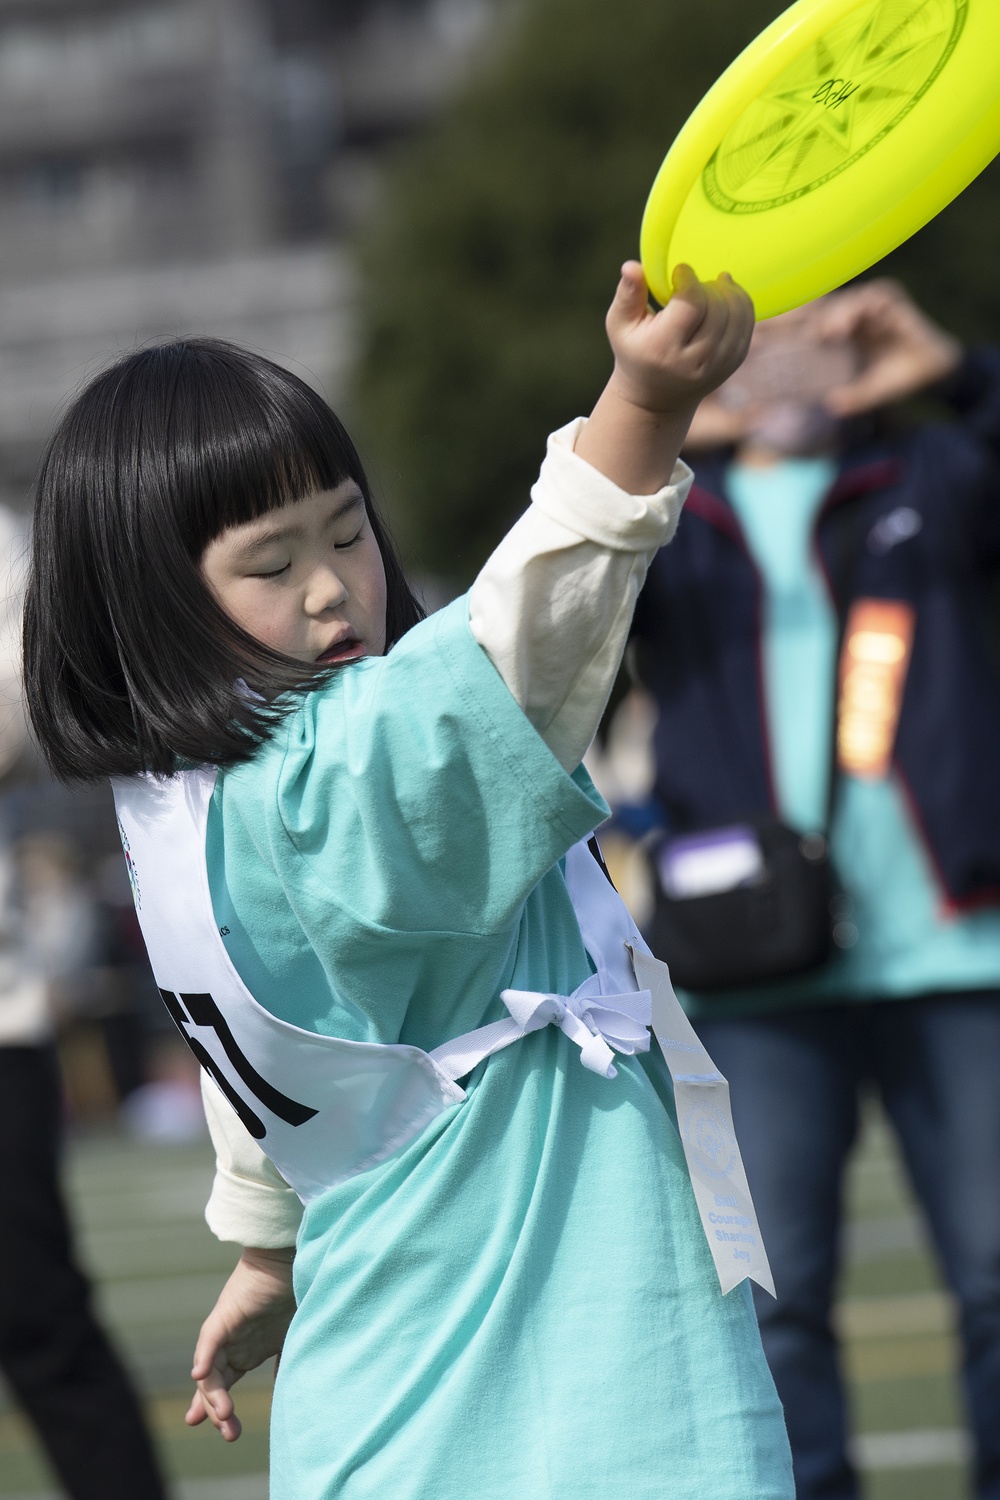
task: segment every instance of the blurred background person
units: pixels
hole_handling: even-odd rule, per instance
[[[59,1179],[63,1097],[53,1027],[54,1012],[78,1001],[72,990],[94,959],[95,914],[67,840],[51,835],[23,843],[15,859],[2,780],[15,774],[25,749],[25,727],[19,699],[17,631],[20,586],[19,525],[8,510],[0,506],[0,566],[7,595],[0,607],[0,1368],[38,1435],[71,1500],[156,1500],[166,1494],[133,1386],[92,1311],[90,1285],[77,1264]]]
[[[859,1488],[848,1457],[844,1394],[830,1313],[838,1264],[844,1167],[857,1130],[860,1089],[874,1084],[894,1126],[960,1311],[966,1399],[976,1452],[976,1493],[985,1500],[1000,1497],[1000,857],[1000,689],[991,641],[991,593],[1000,556],[1000,353],[967,350],[921,313],[898,284],[875,280],[758,327],[748,364],[698,412],[687,449],[697,477],[675,544],[656,558],[636,615],[636,670],[657,705],[655,797],[669,836],[656,850],[658,885],[652,930],[710,1053],[731,1084],[735,1122],[779,1295],[756,1298],[765,1346],[789,1425],[799,1500],[854,1500]],[[899,425],[885,406],[928,390],[950,406],[950,419]]]

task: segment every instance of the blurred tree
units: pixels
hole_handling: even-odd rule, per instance
[[[957,200],[913,238],[875,267],[869,275],[893,275],[904,281],[920,305],[968,343],[1000,342],[1000,176],[999,157]]]
[[[410,564],[464,585],[525,503],[547,431],[590,406],[610,367],[602,320],[622,258],[635,254],[643,203],[665,149],[706,88],[758,30],[784,7],[768,0],[522,0],[511,22],[500,30],[493,51],[434,130],[399,158],[389,176],[380,213],[363,249],[362,353],[357,373],[352,414]],[[993,170],[947,214],[894,257],[887,269],[904,276],[930,309],[967,336],[983,323],[1000,328],[1000,288],[991,269],[997,263],[999,174]]]

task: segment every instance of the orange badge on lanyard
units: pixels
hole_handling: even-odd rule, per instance
[[[867,599],[854,601],[848,616],[839,671],[839,697],[837,721],[837,748],[839,769],[855,776],[874,779],[886,776],[890,766],[912,647],[915,619],[915,608],[904,602]]]

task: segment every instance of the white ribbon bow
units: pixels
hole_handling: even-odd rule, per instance
[[[652,998],[649,989],[625,994],[601,995],[598,976],[593,975],[570,996],[509,989],[502,992],[501,997],[522,1036],[553,1023],[579,1047],[584,1067],[607,1079],[616,1077],[612,1048],[626,1056],[649,1051]]]

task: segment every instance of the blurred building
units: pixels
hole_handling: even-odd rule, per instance
[[[488,30],[495,0],[0,0],[0,820],[0,856],[17,849],[26,940],[54,1011],[70,1115],[80,1123],[107,1119],[126,1098],[128,1127],[147,1137],[175,1138],[203,1128],[193,1060],[177,1041],[148,971],[122,864],[109,788],[66,789],[53,783],[25,743],[17,680],[20,578],[32,485],[42,447],[66,401],[86,378],[120,353],[167,334],[231,337],[285,363],[336,400],[352,350],[352,281],[347,236],[377,192],[381,152],[430,118]]]
[[[370,201],[380,149],[426,120],[485,35],[497,0],[0,0],[0,501],[24,508],[42,444],[61,405],[83,379],[121,351],[163,333],[209,333],[237,339],[281,360],[335,396],[351,347],[351,275],[338,239]]]

